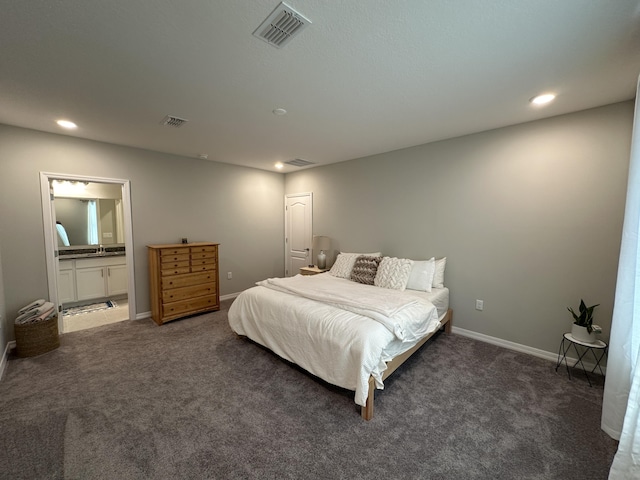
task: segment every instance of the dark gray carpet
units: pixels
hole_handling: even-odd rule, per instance
[[[591,389],[582,375],[569,380],[565,370],[554,371],[554,363],[455,335],[440,334],[387,380],[387,389],[377,393],[374,420],[363,422],[353,403],[353,393],[325,384],[260,347],[233,334],[226,321],[227,300],[220,312],[181,320],[158,327],[150,320],[130,321],[61,336],[61,348],[39,357],[23,359],[11,358],[0,386],[0,477],[15,479],[314,479],[606,479],[617,444],[599,429],[603,379],[598,378]]]

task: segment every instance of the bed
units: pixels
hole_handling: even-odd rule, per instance
[[[318,275],[268,279],[241,293],[230,307],[228,318],[233,331],[252,340],[327,382],[355,392],[354,402],[361,407],[361,416],[368,421],[373,417],[374,390],[384,388],[384,380],[441,328],[450,333],[453,312],[449,309],[449,289],[443,286],[430,291],[400,290],[360,283],[328,273]]]

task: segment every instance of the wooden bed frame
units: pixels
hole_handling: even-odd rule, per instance
[[[387,368],[383,373],[382,378],[383,382],[387,378],[414,353],[424,345],[439,329],[423,337],[416,345],[409,350],[395,357],[387,363]],[[375,379],[370,376],[368,384],[369,384],[367,400],[365,406],[361,406],[361,417],[365,420],[369,420],[373,419],[374,405]],[[445,334],[451,334],[453,311],[449,308],[443,319],[441,328],[444,328]]]

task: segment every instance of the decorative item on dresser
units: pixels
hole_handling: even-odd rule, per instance
[[[198,242],[185,244],[148,245],[152,318],[159,325],[175,319],[190,315],[219,309],[218,243]]]

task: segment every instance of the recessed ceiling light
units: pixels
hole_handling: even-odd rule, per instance
[[[551,93],[545,93],[547,94],[542,94],[537,96],[530,99],[530,102],[535,105],[542,105],[546,104],[550,102],[556,98],[556,95]]]
[[[278,161],[275,165],[275,168],[280,169],[282,169],[284,167],[283,163],[279,162]]]
[[[283,108],[277,108],[272,111],[274,115],[281,116],[286,114],[288,112]]]
[[[199,155],[198,153],[198,158],[203,159],[208,159],[208,154],[206,153],[200,153]]]
[[[77,127],[77,125],[73,122],[66,120],[57,120],[56,123],[60,126],[67,129],[76,129]]]

